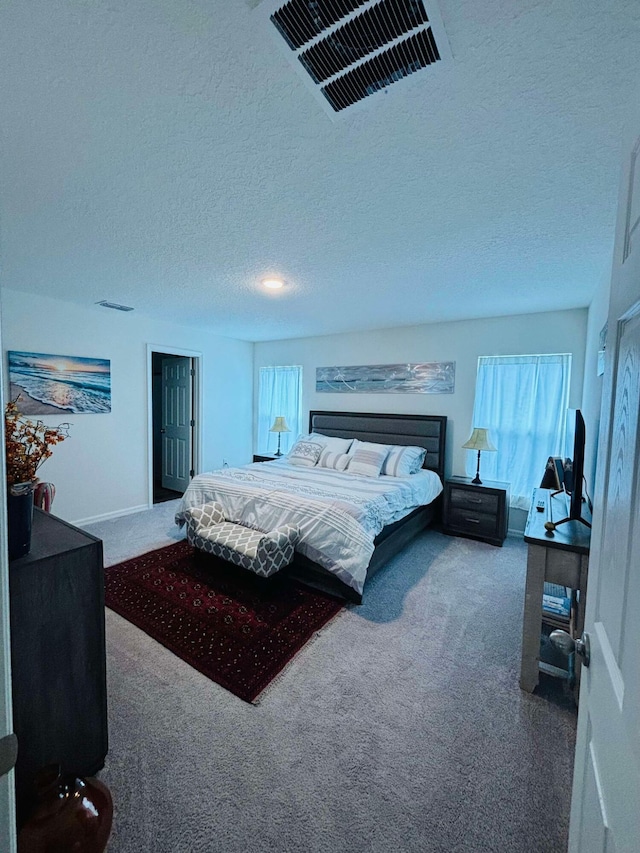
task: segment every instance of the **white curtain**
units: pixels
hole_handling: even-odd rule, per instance
[[[540,485],[548,456],[564,456],[571,366],[571,354],[479,357],[473,420],[473,427],[487,428],[497,452],[482,451],[480,479],[506,481],[511,485],[511,506],[523,509],[529,509],[533,489]],[[476,471],[477,451],[468,451],[467,474],[474,476]]]
[[[259,379],[257,453],[275,453],[278,445],[278,434],[269,431],[276,416],[283,416],[291,431],[287,433],[281,433],[281,451],[285,454],[302,431],[302,366],[275,366],[260,368]]]

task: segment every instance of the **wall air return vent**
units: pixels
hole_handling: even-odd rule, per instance
[[[270,20],[285,42],[289,54],[306,73],[305,77],[335,113],[350,107],[407,76],[451,57],[450,51],[435,0],[291,0],[270,13]]]

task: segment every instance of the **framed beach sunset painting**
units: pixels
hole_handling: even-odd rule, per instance
[[[14,400],[19,396],[19,410],[26,415],[38,415],[67,413],[107,413],[111,411],[111,383],[110,360],[104,359],[12,351],[8,352],[10,389],[10,399]]]

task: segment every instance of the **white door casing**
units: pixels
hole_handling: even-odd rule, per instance
[[[570,853],[639,853],[640,841],[640,229],[634,230],[634,213],[640,202],[640,109],[633,133],[627,141],[620,197],[613,264],[594,507],[589,573],[589,591],[585,629],[590,638],[591,664],[582,671],[569,846]]]
[[[172,356],[162,359],[162,407],[161,432],[162,454],[162,486],[183,493],[188,486],[192,467],[192,374],[191,359],[183,356]]]
[[[203,438],[205,426],[205,418],[203,392],[205,376],[204,361],[202,352],[175,347],[170,344],[146,344],[147,375],[147,434],[148,438],[147,453],[148,466],[147,470],[148,502],[149,509],[153,507],[154,475],[153,444],[154,440],[153,417],[153,353],[159,353],[165,355],[178,355],[190,358],[195,372],[193,379],[192,417],[196,421],[192,433],[193,446],[192,450],[193,468],[196,474],[202,472],[203,460]]]
[[[0,739],[13,731],[10,656],[9,604],[9,586],[6,505],[6,491],[3,487],[0,491]],[[0,778],[0,850],[13,853],[16,849],[15,801],[14,770]],[[0,409],[4,412],[3,376],[4,368],[4,360],[0,358]],[[6,480],[4,453],[0,453],[0,480],[3,484]],[[0,422],[0,446],[4,447],[4,418]]]

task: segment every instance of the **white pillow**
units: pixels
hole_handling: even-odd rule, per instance
[[[381,473],[384,475],[400,477],[416,473],[421,467],[426,455],[426,450],[422,448],[414,446],[392,446],[385,460]]]
[[[317,466],[340,471],[344,471],[347,467],[352,457],[351,457],[346,453],[334,453],[328,446],[322,450]]]
[[[287,456],[288,461],[292,464],[307,467],[311,467],[315,466],[323,449],[322,445],[313,441],[297,440]]]
[[[312,433],[306,436],[300,436],[299,439],[306,440],[321,444],[325,448],[329,448],[332,452],[340,454],[347,453],[354,439],[346,439],[314,433]]]
[[[310,432],[303,435],[299,435],[296,441],[312,441],[325,447],[330,447],[334,453],[345,453],[350,449],[353,438],[336,438],[331,435],[322,435],[318,432]]]
[[[348,473],[357,474],[370,477],[378,477],[386,458],[388,451],[387,446],[370,443],[360,442],[358,447],[353,455],[349,454],[350,460],[348,468],[346,469]]]
[[[353,442],[351,438],[346,439],[338,437],[322,436],[325,441],[325,448],[334,453],[341,454],[347,454]]]

